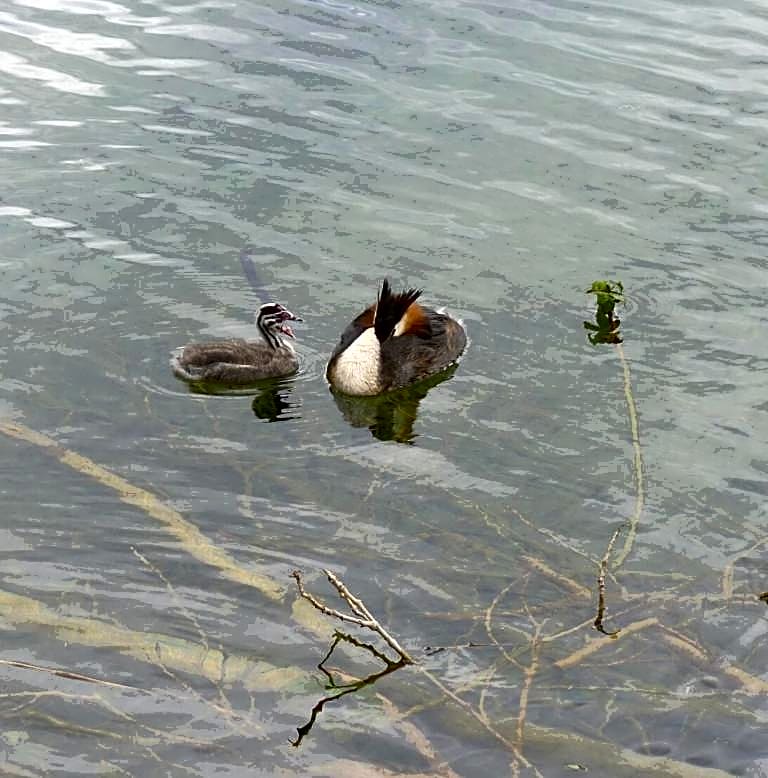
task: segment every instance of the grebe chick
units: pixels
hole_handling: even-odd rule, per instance
[[[461,322],[443,313],[419,305],[416,301],[423,292],[419,289],[409,289],[394,294],[386,278],[382,284],[377,301],[357,316],[346,328],[326,367],[326,378],[333,388],[345,394],[360,396],[371,396],[407,386],[442,371],[457,361],[466,346],[466,334]]]
[[[303,321],[280,303],[270,302],[261,306],[257,315],[256,324],[263,341],[250,341],[236,339],[190,344],[175,350],[170,362],[173,373],[180,379],[187,382],[201,382],[206,381],[234,385],[250,384],[261,379],[286,376],[296,372],[299,366],[298,359],[292,344],[282,336],[295,337],[288,321]]]

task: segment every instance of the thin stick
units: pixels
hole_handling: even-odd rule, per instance
[[[752,546],[739,552],[730,559],[725,566],[722,577],[722,594],[727,600],[732,598],[734,592],[735,564],[737,560],[749,554],[768,543],[768,536],[764,536],[755,542]]]
[[[642,453],[639,435],[639,426],[637,408],[632,388],[630,368],[622,344],[617,344],[616,349],[623,369],[624,385],[624,391],[629,418],[633,449],[633,465],[636,490],[635,505],[633,513],[628,522],[628,532],[623,548],[614,561],[614,569],[619,567],[624,563],[631,552],[636,539],[637,531],[645,500],[645,490]]]
[[[300,596],[308,601],[318,610],[328,616],[369,629],[379,635],[399,656],[407,664],[414,664],[414,660],[398,642],[380,623],[360,599],[351,593],[344,583],[330,570],[322,569],[328,580],[337,591],[340,597],[349,607],[356,616],[351,616],[329,607],[310,594],[304,587],[300,571],[294,570],[291,575],[296,581]]]
[[[605,592],[606,588],[605,581],[606,573],[611,552],[616,541],[624,525],[620,525],[614,532],[608,544],[605,552],[600,562],[598,580],[598,606],[596,618],[593,622],[595,629],[610,637],[616,636],[620,630],[609,632],[605,630],[603,623],[606,608],[605,599]]]
[[[497,594],[485,612],[484,621],[484,625],[489,638],[502,654],[506,660],[520,671],[525,672],[524,666],[511,654],[506,650],[502,643],[499,642],[495,635],[493,628],[493,612],[497,605],[513,586],[512,582],[501,590]],[[529,650],[527,645],[524,650]]]
[[[531,653],[530,664],[524,670],[524,677],[519,698],[516,736],[515,743],[521,756],[523,751],[524,735],[528,704],[531,689],[540,664],[541,640],[541,631],[544,625],[534,619],[526,605],[526,610],[534,628],[530,643]]]
[[[66,679],[85,682],[110,687],[137,690],[137,687],[85,675],[67,670],[42,666],[18,660],[9,660],[1,659],[0,665],[12,666],[17,668],[49,673]]]

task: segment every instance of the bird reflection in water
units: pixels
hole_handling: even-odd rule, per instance
[[[350,396],[331,390],[332,395],[345,420],[352,426],[358,428],[367,427],[374,437],[382,441],[394,441],[412,445],[417,435],[412,431],[418,414],[419,404],[432,388],[452,377],[458,366],[454,364],[446,370],[418,383],[402,389],[371,397],[365,396]]]
[[[294,410],[300,408],[301,403],[292,396],[293,386],[284,384],[280,386],[266,387],[253,397],[252,409],[256,417],[268,422],[283,421],[301,418],[300,414]]]
[[[294,386],[292,380],[283,378],[262,380],[251,385],[234,387],[210,382],[199,382],[188,385],[190,392],[198,394],[228,396],[253,396],[251,407],[255,416],[264,421],[269,422],[286,421],[302,417],[297,411],[302,405],[293,395]]]

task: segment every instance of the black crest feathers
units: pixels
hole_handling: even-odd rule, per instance
[[[375,334],[379,342],[383,342],[391,336],[397,325],[406,313],[411,305],[421,296],[423,290],[413,288],[397,293],[393,292],[387,279],[384,279],[379,294],[376,309],[374,323]]]

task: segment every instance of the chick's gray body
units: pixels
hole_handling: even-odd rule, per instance
[[[261,306],[257,318],[257,325],[263,341],[248,341],[241,339],[234,339],[191,344],[176,350],[171,357],[171,367],[174,375],[185,382],[213,382],[234,385],[252,383],[261,379],[275,378],[290,375],[298,370],[299,362],[293,347],[283,336],[293,337],[293,333],[287,321],[302,321],[279,303],[268,303]]]

